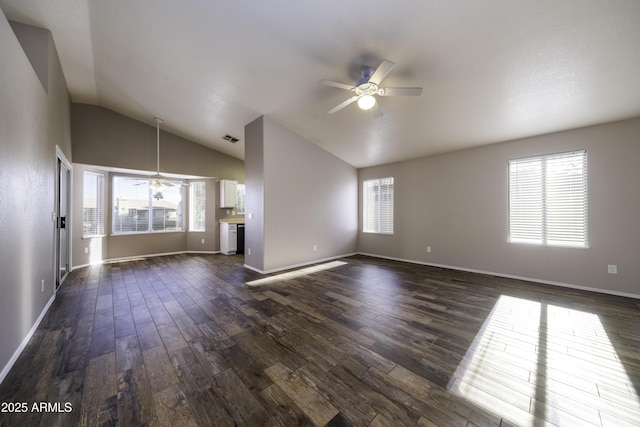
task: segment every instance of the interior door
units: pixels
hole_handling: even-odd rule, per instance
[[[71,172],[70,168],[63,159],[59,156],[57,160],[57,168],[56,209],[57,213],[56,230],[56,266],[56,289],[60,286],[70,271],[70,224],[69,220],[71,192]]]

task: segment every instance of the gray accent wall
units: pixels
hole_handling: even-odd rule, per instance
[[[353,167],[267,117],[262,116],[245,127],[245,159],[247,171],[246,189],[247,193],[245,262],[247,266],[262,272],[274,271],[356,252],[357,222],[357,170]],[[251,256],[247,253],[251,248]]]
[[[359,170],[360,187],[363,180],[377,177],[395,176],[395,234],[379,235],[359,232],[358,250],[363,253],[418,262],[527,278],[550,283],[589,288],[610,293],[640,297],[640,166],[640,118],[556,133]],[[562,152],[585,149],[588,157],[588,219],[589,249],[546,247],[508,243],[508,160],[536,155]],[[607,274],[608,264],[618,265],[618,275]]]
[[[71,151],[68,92],[53,40],[48,30],[16,23],[9,23],[0,11],[0,129],[0,264],[0,370],[4,373],[54,294],[54,246],[55,224],[52,218],[54,206],[56,159],[56,146],[71,160]]]
[[[101,261],[139,256],[180,252],[214,252],[219,250],[219,219],[226,216],[225,210],[219,208],[219,179],[229,179],[244,182],[244,162],[162,130],[162,124],[160,135],[160,168],[162,173],[169,173],[205,177],[207,219],[205,232],[179,232],[125,235],[111,235],[111,180],[113,168],[141,171],[150,171],[152,175],[156,170],[156,129],[152,116],[148,125],[102,107],[84,104],[71,104],[74,163],[74,186],[73,213],[75,218],[82,218],[83,171],[88,170],[105,173],[105,237],[82,239],[82,221],[73,221],[73,266],[80,266]],[[185,212],[188,212],[188,201],[185,201]]]

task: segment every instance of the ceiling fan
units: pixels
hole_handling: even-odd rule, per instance
[[[327,112],[328,114],[332,114],[357,101],[358,106],[364,110],[368,110],[374,107],[376,103],[375,95],[384,96],[420,96],[422,92],[422,87],[381,88],[380,85],[382,81],[392,70],[396,65],[394,62],[384,59],[375,70],[367,66],[362,67],[361,73],[362,77],[356,82],[354,86],[337,82],[325,80],[320,81],[322,84],[355,92],[355,95],[341,103]]]
[[[149,186],[157,190],[161,189],[163,187],[172,187],[175,185],[169,181],[166,177],[160,174],[160,125],[164,121],[158,117],[154,117],[156,124],[156,130],[157,138],[156,136],[157,148],[156,152],[157,156],[157,172],[153,176],[149,177]]]

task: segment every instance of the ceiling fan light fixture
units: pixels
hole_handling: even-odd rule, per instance
[[[357,103],[359,108],[363,110],[367,110],[372,109],[376,102],[376,98],[371,95],[363,95],[358,99]]]

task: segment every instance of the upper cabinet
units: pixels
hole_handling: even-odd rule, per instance
[[[236,208],[237,204],[237,186],[238,182],[233,180],[220,180],[220,208]]]

